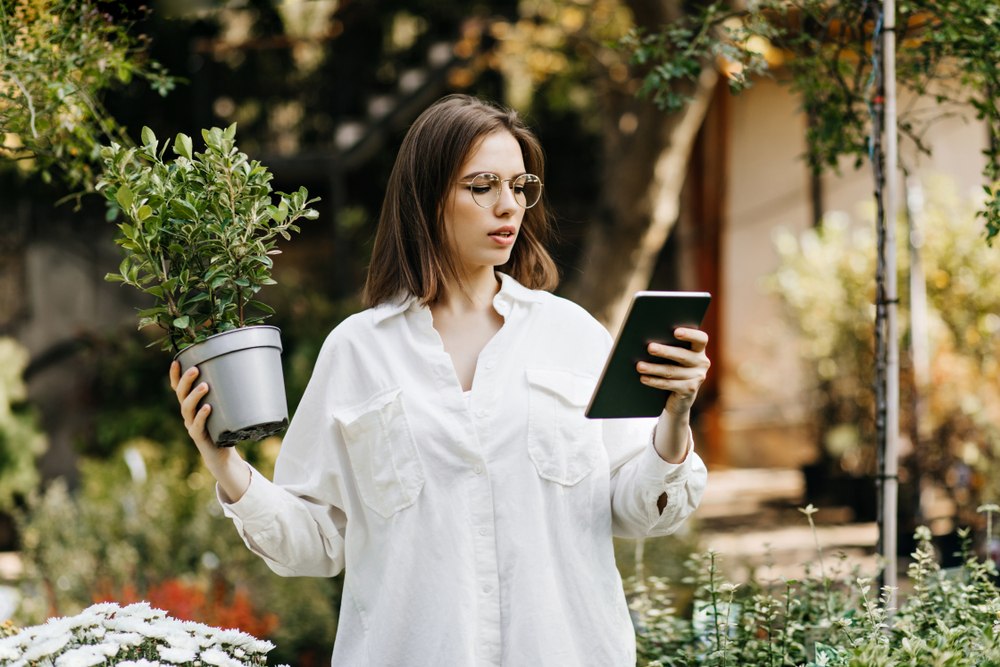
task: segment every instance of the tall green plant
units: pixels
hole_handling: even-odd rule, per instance
[[[127,251],[118,273],[108,273],[106,280],[129,284],[155,297],[156,305],[139,313],[141,327],[154,324],[167,331],[162,348],[178,350],[218,333],[259,323],[275,311],[254,298],[262,286],[276,283],[270,276],[278,236],[290,240],[290,232],[299,232],[298,218],[315,219],[319,212],[307,207],[319,198],[310,199],[304,187],[293,193],[275,193],[281,198],[277,206],[272,202],[271,175],[266,168],[239,151],[234,142],[236,124],[226,129],[214,128],[201,132],[206,145],[204,153],[194,153],[191,138],[179,133],[173,147],[176,159],[164,161],[169,140],[162,147],[150,128],[142,128],[143,147],[126,149],[116,143],[101,150],[106,172],[98,184],[112,206],[112,214],[122,211],[128,220],[119,224],[121,234],[117,242]]]

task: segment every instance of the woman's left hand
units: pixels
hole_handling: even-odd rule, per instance
[[[678,365],[641,362],[636,365],[644,384],[672,392],[667,401],[665,409],[671,416],[679,417],[689,412],[704,381],[711,363],[704,351],[709,341],[707,333],[696,329],[680,328],[674,331],[675,338],[681,341],[691,342],[691,349],[655,343],[651,343],[647,348],[652,355],[675,362]]]

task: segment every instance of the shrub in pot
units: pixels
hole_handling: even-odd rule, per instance
[[[161,347],[174,351],[183,371],[198,365],[201,379],[210,385],[212,410],[206,427],[218,446],[229,446],[246,439],[258,440],[283,430],[288,421],[280,359],[281,347],[279,329],[261,324],[274,311],[255,297],[262,286],[276,283],[270,276],[278,235],[290,240],[290,232],[298,232],[297,219],[319,217],[304,187],[291,194],[272,193],[269,170],[236,149],[234,124],[227,129],[215,128],[201,132],[206,145],[204,153],[194,153],[191,138],[178,133],[172,148],[175,158],[164,161],[169,141],[161,146],[151,129],[142,128],[142,147],[126,149],[114,143],[100,151],[106,169],[97,187],[108,198],[110,219],[123,215],[117,242],[127,253],[117,273],[109,273],[105,279],[132,285],[155,298],[155,306],[138,312],[140,328],[154,324],[164,330]]]

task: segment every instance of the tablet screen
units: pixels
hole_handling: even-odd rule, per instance
[[[648,353],[648,345],[653,342],[690,348],[690,343],[678,341],[673,335],[673,330],[683,327],[699,329],[712,296],[705,292],[670,292],[642,291],[635,294],[626,317],[585,414],[590,418],[627,418],[660,416],[670,392],[643,384],[636,368],[638,362],[669,363]]]

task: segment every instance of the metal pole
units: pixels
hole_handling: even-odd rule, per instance
[[[895,0],[885,0],[883,5],[884,17],[884,49],[883,53],[885,97],[885,117],[884,126],[886,151],[884,173],[886,186],[885,207],[885,234],[886,288],[885,293],[887,322],[886,331],[887,356],[886,375],[886,428],[884,465],[881,474],[884,514],[882,542],[885,561],[884,581],[886,586],[895,588],[897,583],[898,453],[899,421],[899,348],[897,314],[898,293],[897,284],[897,261],[896,222],[899,197],[896,80],[895,56],[896,44],[895,21]],[[890,598],[890,608],[895,606],[895,593]]]

